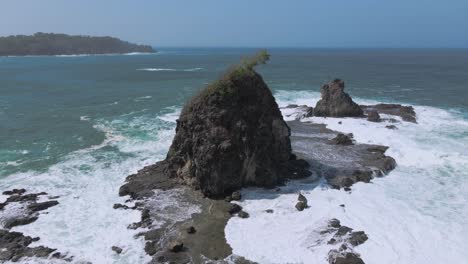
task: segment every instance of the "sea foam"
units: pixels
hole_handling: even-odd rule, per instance
[[[46,192],[53,196],[60,196],[58,200],[60,204],[43,213],[36,222],[23,226],[18,226],[12,229],[33,237],[40,237],[39,242],[34,242],[31,246],[44,245],[74,257],[73,263],[84,263],[88,261],[95,263],[146,263],[151,259],[144,251],[144,238],[135,239],[134,235],[142,230],[128,230],[127,225],[140,220],[140,212],[135,210],[113,210],[113,203],[124,203],[127,198],[118,196],[118,191],[127,176],[146,166],[164,158],[174,133],[175,120],[172,113],[179,110],[175,108],[165,110],[157,115],[124,115],[114,120],[90,120],[96,129],[103,131],[106,135],[105,141],[100,144],[74,152],[62,158],[60,162],[52,166],[45,172],[32,171],[14,174],[0,180],[0,189],[5,190],[16,188],[24,188],[31,192]],[[48,261],[22,259],[20,263],[52,263]],[[123,251],[119,256],[111,250],[112,246],[122,247]],[[177,198],[174,194],[165,200],[172,203],[177,202]],[[155,203],[154,206],[159,206],[163,208],[168,205]],[[186,208],[186,212],[197,210],[196,208]],[[184,215],[175,215],[176,219]],[[6,199],[2,195],[1,200]]]
[[[325,243],[318,243],[316,232],[327,219],[334,218],[341,220],[342,224],[367,233],[370,238],[367,242],[355,248],[366,263],[400,263],[415,264],[438,263],[458,263],[464,259],[468,259],[465,240],[468,235],[466,220],[468,216],[468,151],[465,147],[468,143],[468,139],[464,133],[468,130],[468,122],[459,115],[450,111],[424,106],[415,106],[419,124],[405,122],[396,124],[399,130],[390,130],[385,128],[388,123],[373,123],[362,119],[348,118],[322,118],[314,117],[304,120],[327,124],[331,129],[347,133],[353,133],[356,140],[362,143],[382,144],[390,147],[387,154],[395,158],[398,164],[397,168],[385,177],[374,179],[372,184],[360,183],[355,184],[351,193],[330,189],[320,183],[309,183],[302,181],[292,181],[278,194],[268,190],[256,189],[248,189],[243,191],[244,200],[240,203],[250,215],[249,219],[231,218],[226,228],[227,241],[233,248],[233,253],[244,256],[260,263],[327,263],[326,256],[331,247]],[[319,93],[280,91],[276,95],[280,105],[295,104],[306,104],[313,106],[319,98]],[[294,207],[299,190],[306,196],[311,207],[299,213]],[[266,209],[274,209],[274,214],[265,213]],[[356,100],[360,103],[376,103],[372,101]]]

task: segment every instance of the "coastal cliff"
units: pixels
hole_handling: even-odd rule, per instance
[[[154,53],[155,51],[151,46],[145,45],[139,45],[131,43],[112,37],[75,36],[63,34],[45,33],[36,33],[30,36],[22,35],[9,36],[5,37],[0,37],[0,56],[17,56],[40,55],[65,55],[88,54],[120,54],[136,52],[147,53]]]

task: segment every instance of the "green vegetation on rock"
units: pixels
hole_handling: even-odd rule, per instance
[[[266,64],[270,58],[270,54],[265,50],[262,50],[253,56],[243,59],[241,63],[233,66],[219,79],[210,84],[203,90],[199,96],[203,97],[215,93],[221,96],[232,95],[238,88],[234,83],[234,82],[250,77],[254,76],[256,73],[254,69],[257,65],[262,64]]]

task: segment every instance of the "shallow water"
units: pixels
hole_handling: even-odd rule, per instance
[[[399,102],[415,104],[419,123],[399,125],[396,131],[385,129],[385,125],[344,118],[342,126],[336,119],[312,119],[318,122],[326,122],[332,129],[353,133],[359,142],[390,145],[388,152],[400,165],[389,176],[375,180],[373,184],[357,184],[351,194],[316,187],[315,183],[299,182],[290,186],[292,192],[305,188],[312,208],[299,215],[291,205],[296,195],[285,194],[275,199],[253,199],[242,202],[252,217],[246,220],[231,219],[227,228],[228,238],[236,253],[266,263],[323,261],[325,247],[310,247],[314,228],[330,217],[337,217],[345,224],[369,234],[369,241],[356,249],[367,263],[448,263],[468,259],[464,239],[468,234],[466,223],[468,216],[468,154],[465,147],[468,143],[468,112],[466,84],[468,80],[468,50],[338,50],[272,49],[272,63],[259,69],[281,105],[292,103],[314,105],[319,97],[319,84],[339,76],[346,81],[348,92],[362,102]],[[174,133],[175,123],[183,103],[208,82],[220,75],[225,68],[253,50],[239,49],[168,49],[154,55],[122,56],[42,57],[18,57],[0,58],[0,191],[20,186],[32,191],[43,191],[59,196],[60,205],[51,208],[36,223],[14,229],[42,239],[36,243],[53,247],[76,257],[76,261],[92,261],[96,263],[137,263],[147,259],[143,251],[144,241],[133,239],[134,232],[125,228],[139,219],[139,213],[112,209],[112,204],[126,201],[118,196],[118,189],[128,174],[165,157]],[[117,257],[109,248],[114,245],[124,247],[124,253]],[[254,198],[263,194],[261,190],[248,190],[245,196]],[[275,208],[274,215],[264,215],[261,210]],[[346,212],[339,207],[340,203],[346,203]],[[268,227],[257,233],[259,225]],[[277,226],[282,232],[274,231]]]

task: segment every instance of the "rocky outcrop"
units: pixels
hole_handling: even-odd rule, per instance
[[[361,105],[360,107],[364,110],[367,115],[372,114],[370,113],[375,112],[379,114],[384,114],[397,116],[401,117],[403,121],[415,123],[417,123],[416,118],[416,114],[413,107],[411,106],[406,106],[399,104],[377,104],[375,105]]]
[[[374,110],[370,111],[368,111],[367,116],[367,120],[373,122],[380,122],[381,120],[380,116],[378,112]]]
[[[355,182],[369,182],[375,177],[382,176],[395,168],[396,164],[395,160],[391,157],[385,155],[385,151],[389,148],[384,146],[353,143],[350,137],[332,130],[326,128],[326,125],[306,122],[294,121],[290,121],[288,124],[293,132],[291,136],[292,145],[296,152],[311,165],[311,170],[316,176],[323,177],[331,187],[335,188],[348,190]]]
[[[242,195],[237,190],[245,186],[272,187],[290,178],[298,178],[310,175],[307,162],[296,158],[291,149],[290,130],[283,118],[272,94],[260,75],[253,70],[254,65],[265,61],[268,55],[263,52],[260,56],[230,70],[220,79],[207,87],[185,105],[177,122],[176,134],[165,160],[144,168],[136,173],[127,177],[127,181],[119,190],[120,195],[130,195],[133,200],[138,200],[134,206],[116,204],[113,208],[141,210],[141,221],[128,226],[135,229],[142,227],[147,229],[139,235],[144,237],[146,241],[145,251],[152,257],[152,263],[207,263],[211,260],[221,261],[232,254],[232,250],[225,238],[224,229],[228,220],[234,215],[243,218],[248,218],[249,214],[233,201],[242,200]],[[151,201],[157,198],[160,192],[179,193],[178,202],[169,205],[159,212]],[[176,220],[168,218],[174,210],[178,212],[191,207],[199,208],[199,212],[192,214],[182,221],[179,216]],[[253,263],[242,258],[233,257],[234,263]],[[180,247],[175,250],[171,241],[176,241]],[[193,227],[196,232],[188,231],[188,227]]]
[[[223,198],[244,186],[272,187],[281,183],[286,179],[304,177],[310,175],[305,161],[299,160],[292,154],[290,138],[290,129],[284,120],[273,95],[261,76],[250,67],[241,65],[226,73],[224,77],[210,85],[185,105],[177,122],[176,133],[166,159],[151,168],[152,174],[159,173],[165,173],[170,178],[202,191],[208,197]],[[119,190],[121,195],[134,194],[143,185],[133,186],[136,178],[146,177],[135,175],[128,178],[129,182]]]
[[[12,261],[15,262],[26,257],[33,258],[49,258],[64,259],[70,262],[71,258],[67,258],[55,249],[49,248],[44,246],[30,247],[30,244],[39,240],[39,237],[32,238],[23,234],[23,233],[6,230],[16,226],[29,224],[37,220],[40,216],[39,212],[47,209],[58,204],[57,200],[50,200],[42,202],[38,202],[39,198],[48,195],[44,192],[38,193],[29,193],[24,189],[12,189],[14,190],[4,191],[3,194],[8,196],[5,202],[0,204],[0,223],[3,229],[0,229],[0,262]]]
[[[321,88],[321,100],[318,101],[313,111],[313,116],[336,117],[358,117],[363,116],[363,111],[358,104],[355,103],[348,94],[344,92],[345,85],[343,80],[336,79],[328,84],[324,84]]]
[[[59,202],[55,200],[50,200],[42,202],[38,202],[39,198],[48,194],[44,192],[38,193],[26,193],[26,189],[14,189],[12,190],[3,192],[3,195],[7,195],[9,196],[4,203],[0,203],[0,225],[4,228],[9,229],[16,226],[29,224],[37,220],[39,216],[39,212],[47,209],[51,207],[59,204]]]

